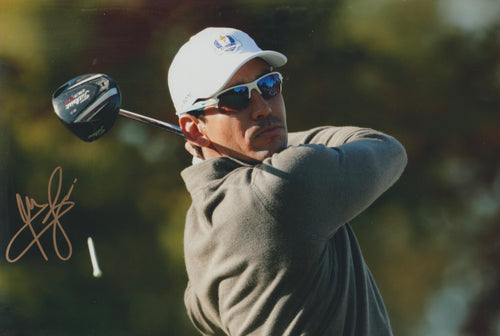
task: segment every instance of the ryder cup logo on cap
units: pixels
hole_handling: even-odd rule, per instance
[[[222,53],[223,52],[235,52],[241,44],[241,43],[234,38],[230,35],[221,35],[219,38],[214,41],[214,44],[217,50]]]
[[[261,49],[249,35],[242,31],[231,28],[219,28],[211,27],[203,30],[193,36],[181,47],[171,63],[168,73],[168,84],[171,97],[176,110],[176,114],[179,115],[193,110],[193,106],[197,101],[210,98],[225,86],[235,73],[247,62],[255,58],[262,58],[271,68],[276,68],[285,64],[287,60],[286,56],[279,52]]]

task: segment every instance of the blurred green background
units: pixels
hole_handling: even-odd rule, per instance
[[[183,224],[190,201],[179,172],[191,162],[179,137],[119,116],[112,131],[95,143],[83,143],[63,127],[51,109],[51,95],[57,87],[80,73],[107,73],[119,83],[123,96],[122,107],[176,124],[166,84],[166,71],[177,49],[193,34],[207,26],[230,26],[243,29],[255,38],[261,47],[285,52],[290,62],[282,69],[289,127],[292,132],[326,124],[368,126],[396,136],[406,147],[410,162],[401,180],[352,223],[385,300],[396,335],[429,336],[473,335],[500,335],[500,2],[496,0],[393,0],[296,1],[110,0],[95,1],[0,0],[0,335],[197,335],[184,312],[183,297],[186,275],[183,260]],[[16,201],[16,194],[47,203],[48,178],[57,166],[62,168],[62,191],[64,195],[77,178],[70,198],[76,205],[60,219],[73,247],[71,259],[62,262],[54,251],[50,229],[40,240],[49,260],[46,262],[36,244],[16,263],[7,262],[5,252],[13,236],[23,225]],[[88,235],[94,239],[103,277],[94,279],[86,242]],[[11,249],[14,256],[33,240],[27,230]],[[67,247],[59,234],[59,248],[67,254]],[[39,231],[44,227],[39,218],[33,226]]]

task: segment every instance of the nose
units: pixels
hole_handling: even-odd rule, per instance
[[[265,118],[269,115],[271,114],[272,110],[267,100],[263,98],[261,94],[255,90],[253,90],[251,96],[250,103],[251,111],[251,115],[253,120],[259,120]]]

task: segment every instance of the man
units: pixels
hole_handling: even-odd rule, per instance
[[[298,133],[287,133],[285,106],[282,95],[282,76],[273,69],[286,64],[286,57],[278,52],[261,50],[247,34],[238,30],[226,28],[207,28],[194,36],[178,51],[169,70],[169,87],[181,128],[187,139],[186,148],[198,161],[183,171],[182,176],[192,197],[192,204],[187,215],[184,240],[186,265],[189,281],[185,294],[185,303],[192,322],[203,335],[314,335],[392,335],[391,328],[382,299],[348,222],[364,210],[399,178],[406,164],[406,150],[393,138],[373,130],[353,127],[321,127]]]

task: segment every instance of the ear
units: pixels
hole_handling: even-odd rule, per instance
[[[179,117],[179,123],[186,140],[199,147],[208,147],[211,143],[209,139],[204,132],[204,122],[198,118],[190,114],[185,113]]]

